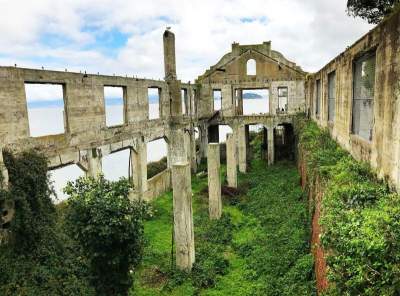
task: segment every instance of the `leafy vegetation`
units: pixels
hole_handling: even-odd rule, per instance
[[[50,198],[52,191],[47,173],[47,159],[33,151],[27,151],[16,157],[9,153],[5,153],[4,160],[9,172],[10,189],[8,193],[2,193],[15,202],[15,217],[11,224],[10,229],[12,236],[9,242],[0,246],[0,295],[94,295],[94,291],[89,284],[88,261],[79,253],[79,246],[62,231],[57,219],[57,211]]]
[[[308,186],[314,186],[317,175],[324,189],[320,223],[322,227],[322,243],[327,255],[328,273],[330,288],[326,295],[400,295],[400,199],[398,195],[390,191],[387,184],[377,179],[368,165],[356,161],[330,138],[327,131],[320,130],[316,124],[303,118],[298,118],[296,126],[300,145],[306,164],[309,179]]]
[[[143,228],[142,217],[149,217],[152,211],[146,204],[129,202],[128,195],[131,186],[125,178],[115,182],[110,182],[101,177],[97,179],[89,178],[82,178],[68,185],[66,192],[71,195],[70,200],[57,206],[52,203],[51,197],[54,193],[49,179],[46,157],[33,151],[28,151],[17,156],[7,153],[3,157],[8,170],[10,185],[9,191],[0,191],[0,198],[12,201],[15,205],[15,216],[10,225],[10,238],[6,244],[0,245],[0,295],[30,295],[34,296],[55,295],[126,295],[132,284],[131,272],[141,259],[143,240]]]
[[[315,295],[313,271],[313,259],[310,254],[309,235],[309,221],[307,201],[299,185],[299,176],[293,163],[282,163],[270,168],[256,156],[252,164],[252,170],[239,178],[242,195],[234,198],[224,197],[223,217],[217,221],[210,221],[208,215],[207,176],[192,177],[196,258],[196,262],[190,275],[175,270],[174,265],[172,237],[172,195],[168,193],[155,200],[153,204],[155,215],[145,223],[145,235],[147,243],[144,252],[143,262],[135,278],[135,288],[130,295],[244,295]]]
[[[399,7],[400,1],[398,0],[347,0],[347,11],[349,15],[356,17],[360,17],[366,20],[372,24],[376,24],[380,22],[386,16],[390,14],[394,11],[396,7]]]
[[[90,262],[91,280],[96,290],[96,295],[126,295],[132,284],[132,278],[130,274],[140,261],[142,256],[143,242],[143,226],[142,219],[145,206],[140,202],[130,201],[128,197],[131,186],[128,180],[123,178],[116,182],[111,182],[101,176],[97,178],[80,178],[76,181],[67,185],[65,192],[70,196],[66,218],[68,229],[72,236],[82,247],[83,252]]]

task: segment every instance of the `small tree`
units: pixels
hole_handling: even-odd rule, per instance
[[[356,17],[360,17],[367,20],[371,24],[376,24],[380,22],[386,16],[393,12],[394,8],[400,4],[400,0],[348,0],[347,5],[347,11],[349,15]]]
[[[67,215],[68,227],[72,235],[81,245],[90,262],[94,285],[98,295],[127,295],[128,291],[132,284],[132,277],[130,273],[139,263],[142,257],[143,241],[142,204],[138,202],[131,202],[128,198],[130,184],[125,178],[115,182],[108,181],[101,175],[99,178],[81,178],[74,182],[67,185],[65,192],[71,197],[68,201],[69,207]]]

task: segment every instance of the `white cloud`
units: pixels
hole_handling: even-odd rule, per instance
[[[271,39],[273,49],[278,50],[308,71],[316,71],[370,29],[370,25],[359,19],[353,19],[345,14],[346,0],[283,0],[279,1],[267,0],[195,0],[191,1],[175,0],[140,1],[136,0],[38,0],[34,1],[22,0],[0,0],[2,15],[0,19],[0,65],[11,65],[15,63],[21,66],[50,68],[62,70],[66,68],[76,71],[85,70],[92,73],[113,74],[157,78],[163,78],[162,32],[168,24],[176,34],[176,41],[178,76],[183,80],[192,80],[218,61],[230,48],[233,41],[243,44],[260,43]],[[105,52],[95,42],[95,31],[108,31],[113,29],[120,31],[129,36],[125,46],[119,49],[108,48]],[[57,45],[45,40],[46,35],[67,41]],[[241,22],[242,17],[253,21],[245,23]]]

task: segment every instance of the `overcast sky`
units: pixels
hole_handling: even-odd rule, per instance
[[[230,51],[231,43],[235,41],[245,45],[271,40],[273,49],[279,51],[307,71],[316,71],[372,28],[365,21],[346,16],[346,0],[198,0],[39,0],[0,0],[0,65],[5,66],[17,64],[22,67],[30,67],[74,71],[85,70],[91,73],[111,74],[136,76],[150,78],[163,78],[162,34],[166,27],[170,26],[176,35],[177,69],[179,78],[185,81],[193,80],[210,66],[216,63],[222,55]]]

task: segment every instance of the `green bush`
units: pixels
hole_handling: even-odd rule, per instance
[[[27,151],[16,157],[7,151],[3,157],[9,173],[10,191],[5,195],[15,203],[15,216],[10,225],[11,237],[9,243],[0,246],[0,295],[32,295],[36,296],[45,295],[94,295],[94,290],[90,287],[88,279],[89,277],[87,261],[81,254],[79,246],[67,237],[57,223],[56,211],[50,197],[53,191],[50,184],[47,172],[47,161],[45,157],[33,151]]]
[[[300,146],[306,155],[308,176],[312,176],[310,184],[315,181],[315,176],[320,176],[325,189],[322,204],[322,211],[320,221],[322,228],[322,243],[327,255],[328,277],[331,285],[327,295],[400,295],[400,200],[399,195],[391,192],[386,184],[378,180],[367,164],[357,162],[331,139],[327,131],[320,130],[316,124],[303,118],[297,118],[297,134]]]
[[[68,222],[68,228],[73,238],[78,241],[90,262],[92,281],[98,295],[127,295],[128,291],[132,284],[132,278],[131,273],[141,260],[143,247],[143,204],[139,202],[132,202],[128,199],[130,184],[125,178],[115,182],[109,182],[101,176],[97,178],[81,178],[74,182],[67,185],[65,192],[70,196],[66,218]]]

